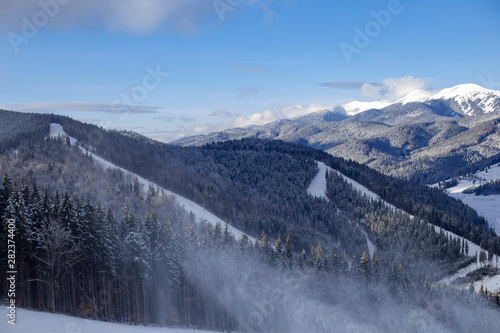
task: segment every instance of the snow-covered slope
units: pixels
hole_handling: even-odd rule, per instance
[[[448,194],[460,200],[474,209],[482,216],[487,219],[491,227],[493,227],[497,233],[500,233],[500,195],[477,196],[473,194],[464,194],[462,191],[491,181],[500,179],[500,162],[491,166],[486,170],[482,170],[469,177],[459,177],[457,185],[446,190]]]
[[[360,191],[368,196],[368,197],[373,198],[379,197],[374,193],[370,191],[363,186],[349,178],[344,176],[339,172],[331,168],[326,166],[323,162],[318,162],[318,167],[319,169],[318,173],[313,180],[307,190],[310,195],[327,199],[326,192],[327,185],[326,178],[326,171],[334,171],[343,176],[345,180],[353,186],[356,190]],[[373,242],[369,238],[365,231],[364,233],[366,238],[370,256],[372,259],[376,248]],[[354,183],[358,185],[356,187]]]
[[[16,317],[15,326],[7,323],[7,316],[3,315],[0,321],[0,332],[5,333],[188,333],[192,332],[203,333],[208,333],[208,331],[174,328],[156,327],[136,326],[98,321],[79,318],[59,314],[31,311],[17,308],[16,311]],[[3,313],[6,313],[6,307],[2,306]]]
[[[341,106],[346,110],[347,114],[352,115],[371,109],[381,109],[392,104],[405,104],[415,102],[420,102],[427,103],[439,100],[445,103],[452,109],[459,114],[469,116],[500,111],[500,91],[496,91],[485,88],[475,84],[463,84],[440,90],[416,90],[401,98],[393,103],[387,100],[383,100],[367,102],[354,101]]]
[[[199,221],[204,220],[214,226],[218,222],[223,224],[224,220],[216,216],[194,202],[186,198],[168,190],[154,183],[149,181],[138,175],[116,165],[88,151],[84,148],[80,147],[81,150],[91,155],[94,161],[105,169],[109,168],[118,169],[129,175],[138,179],[140,184],[146,189],[148,189],[150,185],[163,191],[164,195],[174,195],[178,204],[183,207],[187,211],[191,211],[196,216]],[[50,137],[69,137],[72,145],[76,143],[77,140],[67,135],[64,131],[63,127],[59,124],[50,124]],[[228,224],[228,230],[232,232],[236,239],[239,239],[244,233]],[[251,237],[248,237],[252,242],[255,240]]]
[[[396,211],[396,210],[407,214],[412,217],[413,216],[384,201],[376,194],[360,184],[339,172],[327,166],[322,162],[318,162],[319,172],[313,180],[308,188],[308,193],[314,196],[320,197],[328,199],[326,195],[326,180],[325,175],[326,171],[333,171],[343,177],[346,182],[347,182],[363,195],[373,200],[382,200],[386,206]],[[450,276],[440,282],[451,283],[459,278],[464,277],[469,273],[474,271],[486,265],[479,262],[480,251],[485,251],[486,255],[488,252],[472,241],[465,239],[469,249],[469,256],[473,256],[477,258],[474,264],[470,265]],[[488,279],[488,290],[493,291],[500,291],[500,285],[496,285],[500,282],[500,275],[497,275]],[[441,229],[447,237],[454,239],[465,240],[463,238],[454,233],[441,228],[437,226],[433,226],[436,232],[440,233]],[[376,248],[365,233],[371,257],[376,249]],[[499,257],[494,254],[491,265],[498,265]],[[480,288],[479,287],[486,279],[483,281],[475,281],[476,291]],[[465,285],[461,287],[469,287]]]
[[[430,102],[434,100],[440,100],[444,102],[456,112],[463,115],[470,116],[498,111],[500,111],[500,92],[498,91],[490,90],[475,84],[462,84],[453,87],[435,91],[431,91],[417,90],[404,97],[396,102],[404,104],[412,102]]]
[[[343,109],[344,108],[348,115],[354,115],[361,112],[371,109],[380,109],[392,104],[390,101],[385,100],[382,100],[378,101],[365,102],[361,101],[353,101],[349,103],[342,105]]]

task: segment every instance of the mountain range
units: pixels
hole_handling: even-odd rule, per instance
[[[424,321],[428,331],[493,331],[499,327],[498,266],[500,238],[479,212],[443,191],[443,187],[472,185],[489,170],[474,174],[471,180],[450,181],[450,175],[489,165],[498,155],[498,94],[466,85],[425,97],[421,92],[382,108],[355,112],[344,107],[307,114],[293,119],[186,139],[174,145],[159,142],[130,131],[109,130],[62,116],[23,113],[1,110],[0,137],[0,217],[9,223],[0,225],[0,244],[15,240],[17,261],[12,265],[7,247],[0,247],[0,268],[4,271],[15,268],[19,287],[15,306],[107,321],[224,331],[323,332],[351,323],[352,331],[397,332],[408,330],[419,331]],[[497,183],[482,178],[475,193],[495,192]],[[0,281],[0,299],[7,298],[8,280]],[[497,167],[490,169],[489,175],[497,175]]]
[[[373,108],[374,102],[353,102],[327,110],[307,114],[291,119],[283,119],[261,126],[250,126],[246,128],[236,128],[205,135],[185,138],[172,143],[181,146],[197,146],[213,142],[250,137],[281,140],[309,146],[326,151],[332,155],[354,160],[387,174],[406,178],[425,184],[447,179],[456,174],[464,173],[482,165],[486,160],[500,156],[500,139],[498,128],[500,117],[500,92],[491,90],[472,84],[465,84],[434,92],[416,91],[393,103],[377,102],[378,108]]]

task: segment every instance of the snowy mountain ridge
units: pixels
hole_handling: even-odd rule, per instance
[[[488,89],[475,84],[462,84],[453,87],[435,91],[430,91],[418,90],[404,97],[396,102],[397,103],[405,104],[413,102],[419,102],[428,103],[432,101],[441,100],[446,103],[457,113],[469,116],[494,112],[500,110],[500,92]]]
[[[416,90],[401,98],[394,102],[388,100],[368,101],[353,101],[342,106],[346,111],[348,115],[354,115],[372,109],[382,109],[388,106],[400,104],[404,105],[410,103],[418,102],[423,103],[430,103],[434,101],[442,101],[449,105],[453,110],[459,114],[470,116],[494,112],[500,110],[500,92],[488,89],[475,84],[461,84],[456,86],[439,90]]]

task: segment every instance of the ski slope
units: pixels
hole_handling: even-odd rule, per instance
[[[80,146],[80,148],[84,153],[88,153],[96,163],[106,169],[111,168],[120,170],[126,174],[137,178],[140,184],[146,189],[148,189],[150,185],[163,191],[167,195],[172,195],[176,197],[176,202],[187,211],[193,213],[199,221],[203,220],[215,227],[217,222],[221,223],[222,228],[224,228],[224,220],[216,216],[194,202],[186,198],[164,188],[136,174],[118,166],[110,162]],[[78,142],[76,139],[69,136],[64,132],[63,125],[52,123],[50,125],[50,137],[69,137],[72,145],[76,144]],[[242,237],[244,233],[238,229],[228,224],[228,230],[234,235],[237,240]],[[249,238],[253,243],[255,239],[249,236]]]
[[[383,200],[376,194],[357,182],[345,176],[341,173],[327,166],[323,162],[318,162],[319,173],[318,173],[311,183],[308,189],[308,193],[314,196],[328,199],[326,195],[326,180],[325,175],[327,170],[336,172],[340,175],[350,184],[363,195],[374,200]],[[476,262],[460,270],[454,274],[439,281],[449,284],[486,265],[479,262],[479,255],[482,249],[487,255],[488,252],[472,241],[465,239],[468,244],[469,250],[469,256],[473,256],[476,257]],[[500,275],[495,276],[490,278],[477,281],[474,283],[477,292],[482,283],[488,284],[488,291],[500,291]],[[447,237],[454,239],[458,239],[462,241],[463,237],[434,225],[428,224],[434,227],[435,231],[439,233],[441,229]],[[371,241],[365,232],[366,238],[371,257],[373,258],[373,254],[376,249],[375,245]],[[384,201],[384,204],[394,210],[402,212],[412,217],[413,216]],[[499,259],[497,255],[494,255],[491,264],[495,266],[499,264]],[[468,285],[463,285],[462,287],[468,287]]]
[[[190,329],[172,328],[131,325],[105,322],[79,318],[64,315],[33,311],[17,308],[15,326],[7,323],[8,318],[6,315],[7,311],[5,306],[1,306],[2,312],[0,323],[0,332],[5,333],[188,333],[192,332],[203,333],[209,333],[209,331],[196,330]]]
[[[365,187],[349,178],[343,175],[339,172],[331,168],[326,166],[323,162],[317,162],[319,170],[318,173],[313,180],[307,190],[308,193],[313,196],[323,198],[329,200],[326,194],[327,185],[326,176],[326,171],[334,171],[341,175],[341,176],[357,190],[376,200],[376,198],[381,199],[376,194],[370,191]],[[370,240],[366,232],[363,231],[367,241],[367,245],[369,250],[369,254],[372,259],[376,250],[374,243]]]

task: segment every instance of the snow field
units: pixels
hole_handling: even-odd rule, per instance
[[[134,326],[126,324],[122,324],[98,321],[67,316],[66,315],[32,311],[23,309],[17,308],[15,326],[7,323],[8,317],[4,315],[0,316],[0,332],[5,333],[187,333],[191,332],[208,333],[209,331],[194,330],[190,329],[169,328],[146,326]],[[3,313],[6,313],[6,307],[2,306]]]

